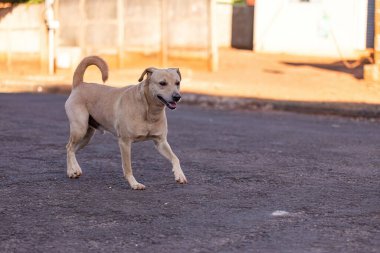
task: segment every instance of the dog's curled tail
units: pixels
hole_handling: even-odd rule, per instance
[[[108,66],[106,62],[101,58],[97,56],[88,56],[82,60],[76,69],[74,73],[73,80],[73,88],[77,87],[79,85],[83,82],[83,79],[84,73],[87,67],[91,65],[96,65],[100,70],[102,75],[102,79],[104,83],[108,78]]]

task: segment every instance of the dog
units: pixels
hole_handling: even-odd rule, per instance
[[[160,154],[171,162],[175,180],[181,184],[186,184],[187,180],[181,168],[179,160],[172,150],[167,140],[168,128],[165,107],[174,110],[181,98],[180,91],[181,74],[178,68],[159,69],[151,67],[144,70],[138,84],[119,88],[103,85],[108,78],[108,67],[106,62],[98,56],[90,56],[83,59],[74,72],[72,91],[65,104],[65,109],[70,125],[70,136],[67,146],[67,175],[71,178],[78,178],[83,173],[76,159],[76,151],[86,147],[96,130],[109,132],[117,137],[122,159],[123,174],[133,190],[142,190],[146,187],[137,181],[133,175],[131,164],[131,143],[141,141],[152,140]],[[101,70],[103,84],[87,83],[83,82],[83,76],[86,68],[91,65],[95,65]]]

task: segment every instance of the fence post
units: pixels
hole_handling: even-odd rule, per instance
[[[167,67],[168,61],[168,45],[167,41],[168,33],[168,21],[167,17],[168,15],[167,11],[168,7],[167,0],[161,0],[161,63],[162,67]]]
[[[117,10],[118,30],[118,63],[119,68],[123,68],[124,66],[124,45],[125,31],[125,27],[124,14],[125,16],[124,8],[125,8],[124,4],[124,0],[117,0]]]
[[[375,0],[375,27],[375,36],[374,51],[375,64],[380,64],[380,0]]]
[[[11,28],[8,24],[7,29],[7,58],[6,56],[7,61],[6,63],[7,69],[10,73],[12,70],[12,47],[11,38],[11,34],[12,26]]]
[[[209,70],[214,72],[218,70],[218,47],[216,39],[217,38],[216,29],[215,30],[216,26],[215,3],[216,4],[215,0],[207,0],[208,12],[208,54]]]
[[[79,28],[80,32],[79,33],[79,39],[78,37],[79,42],[79,46],[81,50],[81,57],[85,56],[87,53],[87,51],[85,45],[85,41],[86,25],[87,19],[85,11],[85,1],[87,0],[79,0],[79,4],[78,2],[80,15],[79,19],[80,21]]]

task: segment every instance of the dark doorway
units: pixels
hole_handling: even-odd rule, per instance
[[[253,50],[253,40],[254,10],[254,6],[238,5],[233,6],[232,25],[232,29],[231,44],[232,48]]]
[[[367,24],[366,43],[366,48],[374,48],[374,36],[375,24],[374,20],[375,12],[375,0],[368,0],[367,13]]]

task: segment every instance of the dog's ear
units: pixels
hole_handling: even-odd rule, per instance
[[[176,71],[179,77],[180,77],[180,82],[182,79],[181,74],[179,68],[169,68],[172,70]]]
[[[180,82],[182,79],[182,78],[179,68],[176,68],[176,71],[180,78]]]
[[[153,72],[153,71],[157,69],[153,67],[148,67],[150,68],[146,68],[143,72],[138,80],[139,82],[143,81],[145,74],[147,74],[147,80]]]

